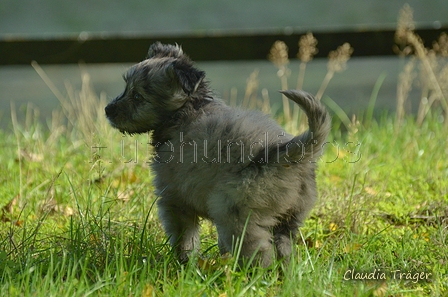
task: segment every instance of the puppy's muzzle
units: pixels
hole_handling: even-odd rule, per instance
[[[111,102],[105,108],[105,112],[108,119],[112,119],[116,117],[118,113],[117,105],[115,103]]]

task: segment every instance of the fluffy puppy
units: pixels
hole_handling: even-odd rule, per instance
[[[269,266],[275,256],[288,258],[292,250],[292,243],[300,226],[316,201],[315,167],[330,128],[330,118],[324,107],[309,94],[302,91],[283,91],[282,93],[301,107],[308,116],[309,130],[298,136],[289,135],[274,121],[260,112],[229,107],[213,95],[204,79],[205,73],[197,69],[179,46],[156,43],[149,48],[147,59],[131,67],[124,77],[126,84],[124,92],[106,106],[105,111],[110,124],[122,132],[132,134],[152,131],[152,144],[155,150],[151,166],[154,173],[160,220],[180,260],[187,261],[190,254],[199,249],[199,226],[200,218],[210,219],[217,228],[219,249],[222,253],[239,251],[240,261],[253,257],[259,265]]]

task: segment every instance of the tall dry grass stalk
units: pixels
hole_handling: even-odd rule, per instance
[[[435,103],[439,103],[443,111],[445,124],[448,126],[448,105],[447,101],[448,87],[448,81],[447,77],[448,71],[448,63],[446,59],[448,56],[448,39],[446,33],[442,33],[438,40],[433,43],[432,49],[427,49],[424,44],[421,38],[414,32],[415,26],[413,19],[413,9],[406,3],[399,13],[398,23],[395,35],[395,40],[398,45],[395,50],[402,56],[411,56],[419,62],[418,68],[409,66],[415,62],[409,62],[400,76],[399,83],[397,87],[397,124],[401,123],[405,114],[404,105],[409,94],[410,86],[414,80],[414,71],[418,73],[419,80],[417,85],[421,88],[420,102],[417,117],[417,124],[421,125]]]
[[[271,62],[278,68],[277,74],[281,81],[282,89],[287,91],[288,87],[288,81],[287,81],[290,71],[287,66],[289,63],[288,52],[288,48],[286,44],[282,41],[276,41],[271,48],[270,53],[268,57]],[[283,109],[285,120],[288,124],[291,120],[291,116],[289,100],[286,96],[282,95]]]
[[[19,166],[19,197],[24,197],[23,194],[23,178],[22,170],[23,166],[22,157],[22,151],[20,138],[19,133],[18,122],[17,118],[16,109],[14,104],[12,101],[11,106],[11,117],[14,133],[16,138],[17,146],[17,158]]]
[[[258,76],[259,70],[255,69],[250,75],[246,82],[246,86],[245,93],[242,104],[243,107],[254,108],[257,106],[257,97],[259,81],[258,80]]]
[[[326,75],[316,95],[316,99],[320,100],[328,85],[335,73],[341,72],[345,70],[347,66],[346,65],[351,56],[353,49],[349,43],[344,43],[343,45],[338,47],[335,51],[331,51],[328,56],[327,71]]]
[[[297,56],[301,62],[299,67],[299,71],[296,89],[301,90],[303,86],[307,63],[311,61],[318,52],[317,46],[318,42],[317,40],[311,32],[308,33],[300,37],[298,44],[299,48]],[[300,109],[298,105],[294,105],[293,118],[293,126],[295,127],[299,126],[299,130],[303,130],[306,125],[306,117],[300,115]],[[300,118],[300,123],[298,122]]]
[[[77,150],[81,147],[87,151],[85,155],[88,159],[90,168],[89,172],[95,173],[92,182],[101,179],[105,174],[102,155],[104,154],[111,158],[122,161],[116,170],[118,173],[132,160],[137,163],[137,140],[130,146],[129,150],[134,152],[130,158],[124,152],[124,143],[122,137],[110,128],[104,113],[104,108],[106,105],[106,95],[103,91],[98,97],[92,86],[90,76],[81,64],[81,88],[79,89],[73,87],[69,82],[65,81],[65,91],[60,91],[37,62],[33,62],[32,65],[41,78],[47,85],[59,101],[60,107],[53,111],[49,129],[49,135],[42,146],[41,151],[47,154],[53,152],[49,148],[59,143],[60,136],[65,136],[66,141],[70,144],[69,150]],[[144,157],[145,149],[140,153],[140,157]],[[142,141],[142,143],[149,143],[149,139]]]
[[[261,109],[264,113],[269,114],[271,113],[271,106],[268,91],[264,88],[261,90],[262,100],[259,100],[258,93],[259,86],[259,82],[258,78],[259,70],[255,69],[249,76],[247,79],[245,93],[241,106],[246,108],[253,109],[258,108],[256,109]],[[232,88],[230,96],[230,106],[237,106],[236,100],[237,96],[237,92],[236,88]]]
[[[236,87],[232,87],[230,91],[230,98],[229,102],[230,106],[235,106],[233,107],[237,106],[237,103],[238,91]]]
[[[406,64],[403,71],[399,74],[397,88],[397,115],[396,113],[397,120],[397,124],[402,121],[405,115],[405,104],[412,88],[412,84],[416,76],[414,72],[415,66],[415,59],[411,58]]]
[[[263,100],[263,101],[261,104],[261,109],[264,113],[269,114],[271,113],[271,105],[270,101],[269,94],[268,90],[265,88],[263,88],[261,92]]]
[[[320,100],[328,85],[335,73],[345,71],[347,62],[350,58],[353,50],[349,43],[345,43],[334,51],[329,52],[329,60],[327,66],[327,73],[315,97]],[[297,89],[302,89],[304,80],[307,63],[311,61],[318,52],[317,46],[318,42],[312,33],[307,33],[301,37],[298,43],[299,49],[297,55],[301,62],[297,82]],[[276,41],[271,48],[268,58],[278,69],[277,74],[281,81],[282,89],[288,89],[288,78],[291,72],[287,65],[289,64],[288,53],[288,46],[282,41]],[[296,104],[291,115],[290,104],[287,98],[283,94],[282,98],[285,129],[294,133],[303,130],[306,125],[306,117],[301,115],[300,109]]]
[[[104,107],[106,104],[106,96],[103,92],[99,98],[91,86],[90,76],[86,71],[81,68],[81,80],[82,82],[80,90],[75,90],[69,82],[65,82],[66,94],[63,94],[54,84],[38,63],[33,62],[32,66],[41,78],[51,90],[58,100],[61,107],[60,112],[54,110],[51,125],[51,131],[59,131],[61,134],[63,129],[71,138],[80,139],[90,144],[94,142],[98,142],[100,138],[106,137],[109,132],[107,120],[104,115]],[[54,138],[55,136],[49,136]]]

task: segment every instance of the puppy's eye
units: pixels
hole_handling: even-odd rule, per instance
[[[134,91],[133,98],[134,99],[138,100],[141,99],[141,95],[139,93],[135,92]]]

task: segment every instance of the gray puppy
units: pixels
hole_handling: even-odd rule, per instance
[[[106,106],[105,111],[110,124],[122,132],[131,134],[152,131],[152,144],[155,150],[151,166],[155,174],[156,193],[160,196],[158,203],[159,216],[172,245],[181,261],[187,261],[190,254],[200,248],[199,232],[200,218],[209,218],[217,227],[219,252],[239,252],[240,260],[254,258],[259,265],[269,266],[275,256],[289,258],[298,227],[302,224],[315,202],[317,195],[315,177],[316,160],[320,155],[330,129],[330,117],[324,107],[309,94],[302,91],[283,91],[282,93],[295,102],[306,112],[309,123],[309,130],[298,136],[290,136],[274,121],[260,112],[231,108],[213,96],[204,78],[206,73],[195,68],[179,46],[156,43],[149,48],[147,59],[131,67],[124,77],[126,84],[124,92]]]

